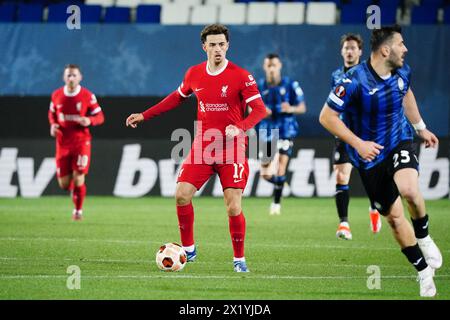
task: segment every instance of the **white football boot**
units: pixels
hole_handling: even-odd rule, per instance
[[[439,269],[442,265],[443,259],[440,250],[430,236],[428,234],[428,236],[422,239],[417,239],[418,244],[423,254],[428,265],[434,269]]]
[[[417,281],[419,282],[420,288],[420,296],[423,297],[434,297],[437,293],[435,284],[433,279],[434,275],[434,269],[429,266],[423,270],[418,272],[418,276]]]
[[[281,213],[281,204],[271,203],[269,214],[272,215],[280,215]]]

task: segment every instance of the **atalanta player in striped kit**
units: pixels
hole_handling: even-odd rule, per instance
[[[260,176],[274,185],[273,200],[271,204],[269,213],[272,215],[277,215],[281,214],[281,199],[284,185],[286,182],[286,174],[288,163],[293,151],[293,139],[299,135],[299,126],[297,116],[306,112],[306,107],[303,90],[297,81],[281,75],[282,63],[278,54],[270,53],[264,58],[263,68],[265,72],[265,79],[258,80],[258,86],[267,109],[267,117],[258,124],[257,128],[259,143],[262,147],[259,152],[259,156],[261,163]],[[278,132],[278,137],[274,136],[273,131]]]
[[[410,87],[410,67],[403,62],[407,51],[399,26],[391,26],[373,30],[371,38],[371,55],[369,60],[363,62],[348,72],[345,77],[331,92],[320,114],[320,122],[325,128],[345,142],[352,163],[358,170],[369,198],[381,214],[385,216],[402,251],[418,272],[421,296],[431,297],[436,295],[436,287],[433,279],[435,270],[442,266],[442,256],[438,248],[429,235],[429,225],[424,200],[418,188],[418,160],[413,142],[413,131],[408,121],[409,120],[427,147],[435,147],[438,143],[437,137],[427,129],[420,115],[414,95]],[[413,226],[405,218],[401,196],[406,200]],[[343,112],[345,123],[338,116]]]
[[[79,84],[82,79],[82,75],[79,66],[74,64],[69,64],[64,69],[63,79],[66,85],[52,92],[50,107],[48,113],[48,117],[50,125],[50,135],[56,138],[56,161],[58,182],[61,189],[72,191],[72,199],[75,207],[72,214],[72,220],[81,220],[83,216],[82,213],[83,204],[86,194],[85,176],[88,174],[91,158],[91,136],[89,127],[100,125],[104,122],[104,116],[101,107],[100,107],[94,94]]]
[[[253,76],[246,71],[226,59],[226,54],[229,47],[229,31],[224,25],[214,24],[205,27],[201,33],[202,48],[207,53],[207,61],[189,68],[181,85],[161,102],[141,113],[131,114],[126,121],[126,125],[134,128],[137,124],[177,107],[193,93],[198,99],[197,115],[198,121],[197,131],[192,147],[179,172],[176,190],[176,206],[182,245],[187,253],[188,261],[194,261],[197,254],[194,238],[194,212],[192,201],[194,194],[217,172],[224,192],[224,198],[229,219],[229,227],[234,253],[233,263],[235,272],[248,272],[244,252],[244,244],[246,229],[246,223],[241,205],[242,194],[247,182],[249,171],[246,155],[247,140],[244,132],[259,122],[265,115],[265,108]],[[253,108],[251,114],[245,118],[246,106]]]
[[[349,185],[351,175],[352,167],[349,157],[347,153],[345,143],[338,138],[335,138],[335,146],[333,152],[333,166],[336,176],[336,185],[335,202],[340,222],[336,234],[339,239],[352,240],[352,235],[348,219],[348,209],[350,196]],[[333,72],[331,76],[331,88],[335,88],[338,83],[345,77],[345,73],[355,66],[359,64],[362,53],[363,41],[359,34],[348,33],[341,36],[341,55],[344,61],[344,65]],[[379,213],[372,203],[369,208],[370,226],[373,233],[378,233],[381,228],[381,221]],[[342,120],[343,113],[340,114]]]

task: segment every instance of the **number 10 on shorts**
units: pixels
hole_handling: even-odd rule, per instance
[[[88,162],[88,156],[86,155],[78,155],[77,160],[77,166],[83,168],[87,166]]]

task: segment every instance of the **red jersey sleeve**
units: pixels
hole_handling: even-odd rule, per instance
[[[190,82],[191,67],[186,73],[184,78],[178,89],[167,96],[167,97],[157,104],[149,108],[142,113],[144,118],[144,120],[148,120],[159,115],[175,108],[180,105],[183,101],[193,93]]]
[[[243,77],[241,87],[241,93],[242,97],[245,102],[246,106],[250,106],[252,108],[252,112],[243,120],[235,125],[245,131],[255,126],[259,122],[266,116],[266,109],[257,86],[256,81],[252,75],[245,71],[243,73]]]
[[[88,91],[89,97],[89,101],[88,112],[87,116],[90,120],[92,126],[101,125],[104,121],[104,115],[102,110],[96,98],[95,94],[92,93]]]
[[[193,92],[191,84],[191,80],[192,68],[189,68],[187,72],[186,72],[183,80],[177,90],[180,95],[184,98],[186,98],[190,96]]]
[[[57,123],[56,114],[54,99],[54,92],[51,97],[50,105],[49,107],[48,114],[48,118],[50,125]]]

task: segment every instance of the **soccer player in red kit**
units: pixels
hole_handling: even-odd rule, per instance
[[[64,69],[63,79],[66,85],[56,90],[52,94],[48,117],[50,125],[50,135],[56,138],[56,156],[57,176],[59,185],[63,190],[72,190],[72,199],[75,207],[72,216],[73,220],[82,220],[82,206],[86,193],[85,176],[88,172],[91,158],[91,135],[89,130],[89,126],[101,125],[104,121],[104,116],[101,108],[98,103],[94,94],[87,89],[80,86],[82,75],[79,66],[72,64],[68,64]]]
[[[246,223],[241,205],[242,194],[247,182],[249,171],[246,155],[247,140],[244,132],[255,125],[267,114],[255,80],[251,74],[226,59],[226,54],[229,47],[229,31],[224,25],[214,24],[205,27],[201,33],[202,48],[207,53],[207,61],[189,68],[180,86],[161,102],[141,113],[131,114],[126,120],[126,125],[135,128],[137,124],[176,107],[193,93],[198,99],[197,115],[198,121],[197,131],[192,147],[179,172],[176,190],[176,206],[182,245],[188,256],[188,261],[194,261],[197,255],[194,240],[194,210],[191,202],[195,192],[203,186],[213,174],[218,173],[224,194],[224,198],[229,219],[229,227],[234,253],[233,263],[235,272],[248,272],[244,254],[244,243],[246,228]],[[252,112],[245,118],[246,106],[252,107]]]

